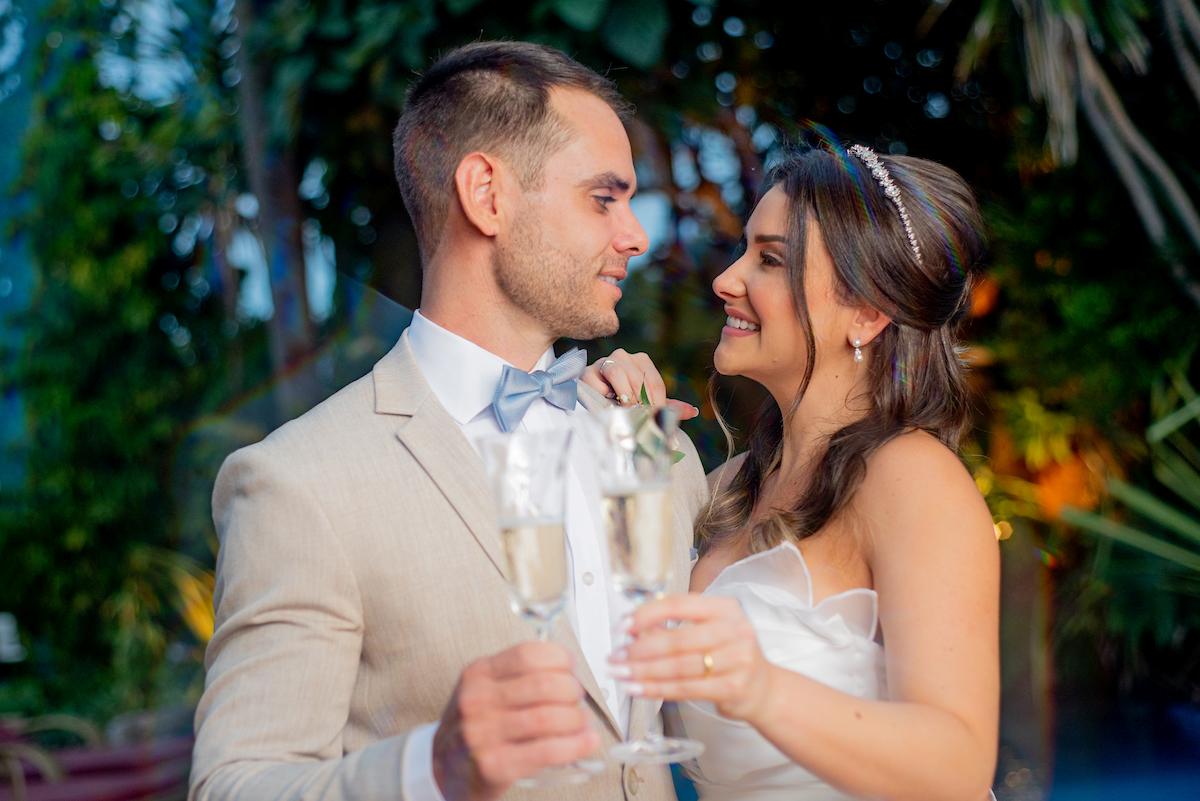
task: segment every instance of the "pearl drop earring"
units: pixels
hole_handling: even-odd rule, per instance
[[[853,356],[855,363],[861,363],[863,360],[863,355],[861,349],[861,340],[857,338],[853,342],[854,352]]]

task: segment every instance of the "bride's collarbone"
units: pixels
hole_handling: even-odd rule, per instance
[[[793,543],[800,551],[812,584],[812,596],[815,602],[854,589],[873,589],[872,575],[863,546],[862,534],[844,523],[831,523],[815,534]],[[751,556],[747,536],[738,535],[732,542],[711,548],[697,562],[691,575],[690,592],[702,592],[727,568]]]

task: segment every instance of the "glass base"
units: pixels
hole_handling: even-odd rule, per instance
[[[614,760],[624,764],[668,764],[684,762],[697,758],[704,752],[705,746],[700,742],[688,739],[657,736],[650,736],[640,740],[621,743],[609,749],[609,756]]]
[[[579,760],[570,764],[545,768],[540,772],[533,776],[517,780],[513,786],[524,789],[582,784],[587,782],[604,771],[605,767],[603,762],[599,760]]]

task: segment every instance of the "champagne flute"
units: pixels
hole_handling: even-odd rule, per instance
[[[673,536],[669,470],[674,461],[670,444],[679,420],[671,409],[628,408],[614,407],[599,414],[590,434],[598,463],[598,472],[603,502],[605,527],[609,544],[612,579],[617,589],[635,606],[664,594],[672,577]],[[610,757],[627,764],[666,764],[694,759],[704,751],[703,743],[685,738],[671,738],[652,732],[637,740],[623,742],[610,750]],[[651,704],[651,699],[633,699],[633,704]]]
[[[539,640],[549,641],[555,620],[564,609],[568,577],[564,521],[570,429],[534,432],[521,431],[481,438],[478,443],[491,489],[498,508],[501,540],[507,568],[510,602],[514,612],[532,624]],[[546,768],[535,776],[519,780],[516,785],[524,788],[583,783],[604,770],[600,760],[581,760],[567,765]]]

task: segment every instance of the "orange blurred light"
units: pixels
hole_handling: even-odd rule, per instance
[[[985,276],[972,287],[969,315],[974,318],[982,317],[994,310],[999,294],[999,283],[989,276]]]

